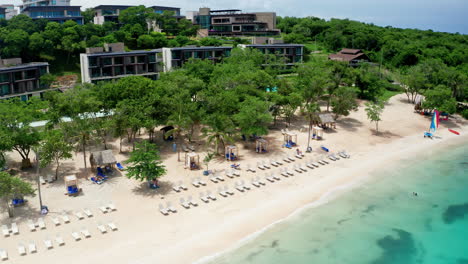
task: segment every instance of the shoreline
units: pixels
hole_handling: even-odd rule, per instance
[[[191,263],[194,264],[208,264],[220,257],[224,255],[232,252],[247,244],[280,224],[286,223],[294,218],[299,216],[306,211],[325,205],[334,200],[339,199],[343,195],[351,191],[355,188],[363,186],[365,184],[371,184],[381,176],[376,175],[375,171],[379,166],[381,162],[368,168],[371,172],[365,176],[354,179],[347,183],[342,185],[338,185],[326,191],[317,199],[298,208],[284,218],[278,219],[264,227],[250,234],[236,242],[232,246],[214,254],[202,257]],[[468,140],[468,134],[464,134],[455,139],[457,142],[447,142],[443,139],[434,139],[442,141],[436,143],[437,145],[442,144],[441,149],[434,150],[437,152],[444,152],[453,145],[457,144],[458,142],[462,143]],[[414,154],[419,154],[422,152],[427,150],[430,146],[425,144],[415,149],[410,150]],[[393,159],[389,165],[395,165],[401,158]],[[412,138],[417,136],[410,136],[406,138]],[[389,145],[396,142],[391,142]]]

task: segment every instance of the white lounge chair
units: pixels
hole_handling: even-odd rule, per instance
[[[299,159],[302,159],[304,157],[302,155],[298,154],[296,154],[295,157]]]
[[[31,241],[28,246],[29,252],[30,254],[37,253],[37,248],[35,243]]]
[[[2,232],[4,236],[5,237],[11,236],[10,235],[10,231],[8,227],[6,226],[8,225],[2,225]]]
[[[240,176],[240,168],[238,169],[231,169],[234,175],[238,177]]]
[[[15,235],[18,235],[19,233],[19,229],[16,222],[13,222],[11,225],[11,233]]]
[[[39,179],[41,185],[47,184],[46,183],[46,181],[43,176],[40,176]]]
[[[43,218],[38,218],[37,222],[37,226],[41,229],[46,229],[46,226]]]
[[[250,190],[251,189],[249,185],[244,182],[244,180],[241,180],[241,183],[242,187],[246,190]]]
[[[274,180],[278,181],[282,179],[281,178],[277,176],[277,175],[273,173],[271,176]]]
[[[235,185],[235,187],[238,191],[243,192],[245,191],[243,186],[236,182]]]
[[[212,200],[215,201],[217,199],[215,195],[213,194],[212,193],[212,192],[208,190],[207,193],[207,197]]]
[[[229,195],[221,188],[223,187],[218,187],[218,192],[222,197],[226,197]]]
[[[265,161],[263,161],[262,164],[264,168],[269,169],[272,167]]]
[[[192,184],[194,186],[197,188],[200,187],[200,184],[199,184],[197,179],[195,179],[197,178],[193,179]]]
[[[54,226],[57,226],[61,224],[59,219],[56,217],[51,217],[52,222],[56,225]]]
[[[331,155],[328,155],[328,158],[333,161],[337,161],[335,157]]]
[[[305,163],[304,163],[300,165],[300,169],[304,172],[307,172],[307,167]]]
[[[106,207],[111,211],[116,211],[117,209],[114,203],[112,202],[110,202]]]
[[[89,233],[88,229],[84,228],[80,231],[82,235],[86,238],[90,238],[91,236],[90,231]]]
[[[205,182],[199,178],[198,179],[198,183],[201,185],[206,186],[206,182]]]
[[[188,190],[187,186],[184,185],[183,181],[179,181],[178,183],[180,188],[184,190]]]
[[[294,165],[296,166],[293,166],[293,168],[296,172],[301,173],[303,172],[299,166],[298,165]]]
[[[252,185],[258,188],[262,186],[254,179],[252,179],[251,182]]]
[[[19,255],[21,256],[26,255],[26,249],[24,245],[22,244],[18,244],[18,247],[17,247]]]
[[[271,182],[275,182],[275,179],[270,175],[271,176],[265,175],[265,179]]]
[[[256,172],[255,168],[253,168],[249,163],[247,166],[247,171],[250,171],[254,173]]]
[[[198,206],[198,204],[195,200],[194,202],[191,195],[189,196],[188,197],[187,202],[190,204],[194,206]]]
[[[49,250],[53,248],[53,245],[51,240],[50,239],[46,239],[43,241],[46,248],[47,249]]]
[[[102,234],[107,233],[107,230],[103,224],[99,223],[97,226],[97,228]]]
[[[31,232],[37,231],[36,230],[36,226],[33,222],[32,220],[28,220],[28,223],[27,224]]]
[[[257,162],[257,166],[259,169],[264,170],[266,169],[261,162]]]
[[[99,208],[102,213],[104,214],[108,213],[108,211],[106,207],[107,206],[100,206]]]
[[[0,249],[0,258],[2,261],[6,261],[8,258],[8,254],[6,250],[4,249]]]
[[[204,195],[204,192],[200,192],[199,197],[200,195],[200,198],[203,202],[208,203],[209,201],[208,197]]]
[[[117,231],[118,229],[115,223],[114,222],[110,222],[107,224],[109,228],[113,231]]]
[[[63,239],[60,235],[57,235],[55,239],[56,242],[59,246],[63,246],[65,243]]]
[[[232,195],[234,195],[235,192],[233,191],[226,185],[224,188],[224,192],[227,194]]]
[[[159,204],[159,211],[164,215],[168,215],[169,213],[167,209],[168,208],[166,208],[161,204]]]
[[[83,210],[83,211],[87,217],[93,217],[93,214],[91,210],[86,208],[84,209]]]
[[[77,218],[79,219],[77,220],[81,220],[84,219],[84,215],[80,212],[78,211],[74,213]]]
[[[180,192],[181,191],[180,186],[172,186],[172,189],[177,192]]]
[[[180,199],[180,203],[184,208],[188,209],[190,208],[190,204],[185,201],[185,199],[181,197]]]
[[[326,163],[322,160],[318,160],[317,162],[322,165],[326,165]]]
[[[306,164],[307,167],[311,169],[314,169],[315,168],[313,164],[311,163],[313,163],[312,160],[309,160]]]
[[[292,170],[289,168],[287,168],[286,171],[289,176],[293,176],[294,174],[293,170]]]
[[[289,159],[287,160],[290,160],[292,162],[296,160],[291,156],[289,154],[287,158]]]
[[[261,180],[259,176],[257,176],[256,179],[257,182],[262,185],[266,185],[265,181],[262,180],[262,178]]]
[[[173,206],[171,202],[167,202],[167,209],[172,212],[175,213],[177,212],[177,209]]]
[[[233,170],[226,170],[225,173],[226,176],[230,178],[234,178],[235,176],[232,171]]]
[[[285,155],[283,159],[283,161],[288,162],[286,163],[290,163],[292,161],[288,159],[290,158],[286,155]]]
[[[81,237],[78,232],[73,231],[71,234],[71,235],[75,241],[77,241],[81,240]]]
[[[224,178],[219,174],[214,175],[216,176],[216,179],[220,181],[224,181]]]
[[[270,165],[272,166],[277,167],[280,165],[278,164],[273,160],[270,160]]]
[[[273,160],[280,166],[281,165],[283,165],[283,162],[282,162],[278,159]]]
[[[210,178],[209,178],[212,182],[217,183],[218,183],[218,179],[214,176],[210,176]]]
[[[66,213],[64,212],[61,217],[62,217],[63,222],[66,223],[70,223],[70,219]]]
[[[280,174],[285,177],[289,177],[289,173],[288,175],[287,170],[285,167],[284,169],[280,170]]]

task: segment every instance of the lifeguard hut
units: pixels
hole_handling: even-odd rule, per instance
[[[312,139],[321,140],[323,139],[323,129],[319,127],[315,126],[313,127],[312,128]]]
[[[78,180],[76,176],[74,175],[69,175],[64,178],[65,185],[66,189],[66,193],[65,194],[69,196],[78,196],[79,194],[82,190],[78,185]]]
[[[188,169],[192,170],[196,170],[200,169],[200,163],[199,156],[196,152],[185,153],[185,168]]]
[[[256,152],[259,153],[266,153],[268,150],[268,141],[262,138],[258,138],[257,140],[256,138]]]
[[[225,156],[226,160],[231,161],[237,160],[238,158],[238,150],[236,146],[233,145],[229,145],[225,147]]]
[[[288,132],[284,134],[284,143],[283,147],[291,148],[297,146],[297,134],[290,132]]]

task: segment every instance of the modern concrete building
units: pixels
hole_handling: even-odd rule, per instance
[[[70,6],[70,0],[22,0],[23,4],[19,6],[20,8],[20,12],[23,12],[24,9],[28,7],[45,6]]]
[[[132,6],[124,5],[101,5],[94,7],[95,14],[93,23],[101,25],[105,23],[103,22],[112,22],[119,23],[118,18],[120,14],[120,12]]]
[[[264,54],[273,54],[277,56],[283,57],[287,66],[292,66],[298,63],[303,63],[303,53],[304,45],[298,44],[274,44],[256,45],[258,44],[247,45],[241,44],[240,47],[243,48],[250,48],[257,49]]]
[[[40,77],[49,72],[49,64],[45,62],[22,63],[21,58],[14,58],[10,59],[0,59],[0,99],[4,99],[16,97],[20,97],[24,102],[33,96],[38,96],[42,97],[43,93],[48,90],[40,82]]]
[[[205,46],[201,47],[191,46],[172,48],[165,48],[146,51],[135,51],[125,52],[123,43],[116,43],[112,44],[106,44],[104,48],[87,48],[86,53],[80,55],[82,82],[95,83],[99,81],[116,79],[128,76],[138,75],[147,77],[155,80],[158,79],[161,72],[167,72],[181,67],[190,59],[204,59],[212,61],[214,63],[220,62],[224,58],[230,56],[233,47],[225,46],[214,47],[212,46]],[[285,66],[290,67],[298,63],[303,63],[303,45],[293,44],[274,44],[270,45],[239,45],[240,48],[248,48],[257,49],[266,54],[274,54],[285,58]]]
[[[155,80],[159,78],[159,73],[163,71],[162,62],[162,50],[142,50],[125,52],[123,43],[115,43],[111,44],[106,44],[104,48],[87,48],[86,53],[80,54],[81,72],[82,83],[97,83],[98,81],[111,80],[129,76],[144,76]]]
[[[8,20],[17,15],[18,13],[19,12],[15,9],[14,5],[10,4],[4,4],[0,5],[0,19],[3,18],[7,20]],[[5,10],[2,12],[2,8],[3,9]],[[3,17],[2,14],[3,13]]]
[[[280,30],[276,28],[276,12],[270,12],[242,13],[242,11],[237,9],[219,10],[212,10],[209,8],[200,8],[198,12],[189,10],[187,18],[192,20],[193,23],[200,26],[199,36],[210,36],[214,35],[219,36],[272,36],[280,34]]]
[[[173,12],[175,17],[183,18],[182,17],[180,12],[180,8],[176,7],[172,7],[158,6],[150,6],[152,7],[149,7],[153,9],[155,13],[160,14],[164,13],[164,11],[168,11]]]
[[[23,9],[22,13],[34,19],[46,19],[50,21],[61,23],[71,20],[76,22],[76,23],[81,25],[84,24],[83,18],[81,12],[80,6],[30,6]]]
[[[226,47],[222,46],[218,47],[206,46],[202,47],[190,46],[185,47],[171,48],[163,48],[162,51],[163,53],[164,71],[169,71],[174,68],[178,68],[182,67],[185,62],[192,58],[199,59],[206,59],[210,60],[215,63],[221,61],[225,57],[229,57],[231,53],[232,47]]]

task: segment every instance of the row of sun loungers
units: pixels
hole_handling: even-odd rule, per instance
[[[17,248],[19,256],[23,256],[27,254],[27,253],[32,254],[37,253],[37,247],[35,242],[31,241],[26,247],[24,243],[19,243]],[[85,238],[90,238],[91,234],[87,228],[83,228],[79,231],[73,231],[70,236],[76,241],[82,240],[80,239]],[[100,223],[97,226],[97,228],[102,234],[107,233],[107,228],[112,231],[118,230],[118,229],[114,222],[110,222],[105,225]],[[53,248],[53,240],[47,238],[43,240],[45,248],[49,250]],[[57,235],[54,240],[57,246],[61,246],[65,245],[65,242],[61,235]],[[8,259],[8,254],[6,250],[0,248],[0,258],[3,262]]]
[[[180,181],[179,180],[178,185],[172,187],[174,191],[179,192],[183,190],[188,190],[188,188],[184,185],[182,181]]]

